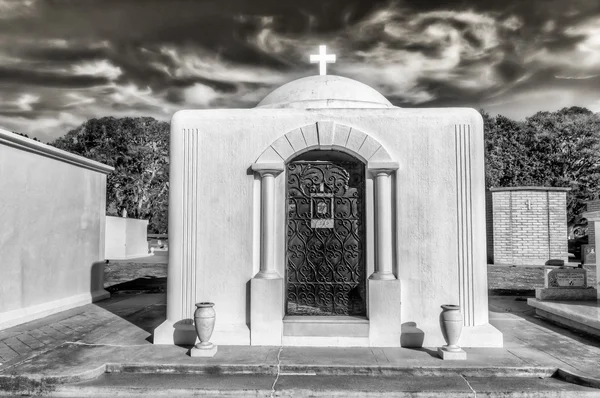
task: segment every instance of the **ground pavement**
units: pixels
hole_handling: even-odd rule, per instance
[[[416,349],[396,348],[325,348],[220,346],[215,358],[192,358],[188,355],[189,347],[152,345],[151,331],[165,319],[166,294],[155,288],[156,293],[121,292],[106,300],[60,313],[0,332],[0,395],[77,396],[177,396],[194,395],[217,396],[340,396],[481,397],[485,396],[522,397],[600,397],[600,340],[575,333],[537,318],[523,297],[490,297],[490,321],[504,333],[504,348],[487,348],[467,349],[468,361],[441,361],[433,348]]]

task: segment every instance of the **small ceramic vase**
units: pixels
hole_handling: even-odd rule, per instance
[[[443,309],[439,317],[442,333],[447,345],[442,348],[448,351],[459,351],[461,350],[458,343],[462,330],[463,324],[463,319],[459,305],[442,305],[441,308]]]
[[[208,349],[213,347],[213,343],[209,342],[215,325],[216,314],[213,308],[215,303],[207,302],[196,303],[196,309],[194,313],[194,324],[196,332],[200,341],[195,347],[198,349]]]

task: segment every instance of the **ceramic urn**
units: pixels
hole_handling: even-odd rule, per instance
[[[196,309],[194,313],[194,324],[196,332],[200,341],[196,346],[196,348],[209,348],[213,346],[213,344],[209,342],[214,328],[216,316],[214,309],[214,303],[208,302],[195,303]]]
[[[442,311],[439,319],[443,336],[447,344],[444,348],[448,351],[460,351],[460,347],[457,345],[462,331],[463,323],[463,319],[459,305],[448,304],[448,305],[441,305]]]

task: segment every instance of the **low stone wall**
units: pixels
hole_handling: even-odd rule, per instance
[[[103,267],[105,227],[106,176],[113,168],[0,129],[0,218],[2,225],[0,232],[0,254],[2,274],[0,281],[0,330],[9,327],[110,296],[103,288],[104,271]]]
[[[145,220],[118,217],[106,216],[106,243],[105,258],[117,260],[141,257],[148,255],[147,229],[149,221]]]

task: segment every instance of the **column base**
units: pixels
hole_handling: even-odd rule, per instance
[[[367,279],[372,280],[397,280],[397,279],[393,273],[385,273],[375,272]]]
[[[251,325],[250,329],[251,339],[251,345],[270,345],[277,346],[281,345],[283,328],[284,298],[284,294],[283,289],[284,285],[282,277],[266,279],[258,277],[258,273],[257,276],[251,280]]]
[[[259,271],[254,277],[253,279],[281,279],[281,277],[278,272],[274,271]]]
[[[401,327],[401,281],[395,278],[390,280],[372,279],[368,279],[368,293],[369,337],[370,345],[374,347],[400,347]]]

